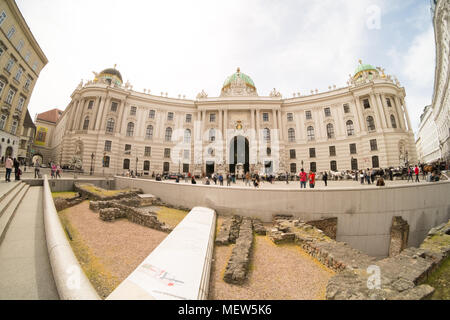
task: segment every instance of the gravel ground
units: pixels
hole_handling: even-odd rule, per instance
[[[226,246],[216,246],[214,252],[209,295],[210,300],[262,300],[266,299],[281,300],[317,300],[325,298],[326,285],[334,273],[309,256],[297,246],[291,244],[275,245],[267,236],[256,236],[249,274],[249,278],[245,284],[241,286],[228,284],[223,281],[223,275],[234,245]]]
[[[80,204],[73,207],[69,208],[66,214],[72,226],[79,234],[84,244],[89,247],[92,253],[99,261],[104,269],[119,281],[115,283],[120,283],[156,248],[168,234],[130,222],[126,219],[122,219],[111,222],[105,222],[98,218],[98,214],[89,209],[89,201],[85,201]]]

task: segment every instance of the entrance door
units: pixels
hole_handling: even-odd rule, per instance
[[[236,169],[237,164],[243,164],[244,173],[249,172],[250,167],[249,162],[249,144],[248,139],[242,136],[236,136],[231,140],[230,147],[229,159],[230,163],[229,165],[230,173],[234,173]]]
[[[211,161],[207,161],[206,164],[206,174],[209,178],[214,172],[214,165],[215,163]]]
[[[273,172],[273,168],[272,161],[265,161],[265,173],[268,174],[272,174]]]

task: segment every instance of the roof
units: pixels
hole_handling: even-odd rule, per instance
[[[245,84],[251,87],[255,88],[255,85],[252,79],[247,75],[243,73],[241,73],[239,68],[238,68],[236,73],[233,74],[226,79],[223,85],[223,88],[228,86],[233,82],[237,80],[237,78],[239,78],[244,81]]]
[[[38,114],[37,116],[37,120],[41,120],[57,124],[56,123],[61,115],[62,115],[63,111],[60,110],[55,108],[55,109],[50,110],[43,113]]]
[[[36,127],[30,115],[29,110],[27,110],[25,118],[23,124],[24,128],[25,127],[31,128],[29,127],[36,129]]]
[[[121,74],[117,69],[113,68],[109,68],[104,70],[99,74],[101,75],[103,74],[117,76],[120,80],[121,81],[123,82]]]

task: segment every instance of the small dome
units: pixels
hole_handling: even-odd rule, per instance
[[[222,89],[223,89],[231,85],[231,83],[236,81],[239,79],[243,81],[246,85],[252,88],[256,89],[253,80],[247,75],[243,73],[241,73],[239,68],[238,68],[236,73],[235,73],[227,78],[224,83]]]
[[[354,76],[352,76],[356,79],[360,77],[364,72],[370,73],[372,71],[378,73],[378,70],[376,68],[369,64],[363,64],[361,60],[359,60],[359,64],[354,73]]]
[[[113,68],[108,68],[102,71],[98,74],[94,72],[95,76],[94,82],[98,82],[101,78],[110,84],[114,84],[120,86],[121,86],[123,82],[121,74],[115,67]]]
[[[102,75],[110,75],[117,76],[123,83],[122,77],[119,71],[115,69],[111,68],[109,68],[104,70],[99,74]]]

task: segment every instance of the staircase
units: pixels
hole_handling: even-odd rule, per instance
[[[20,203],[24,197],[30,187],[29,185],[23,182],[19,181],[15,181],[8,183],[4,182],[0,182],[0,245],[1,245],[10,224]]]

